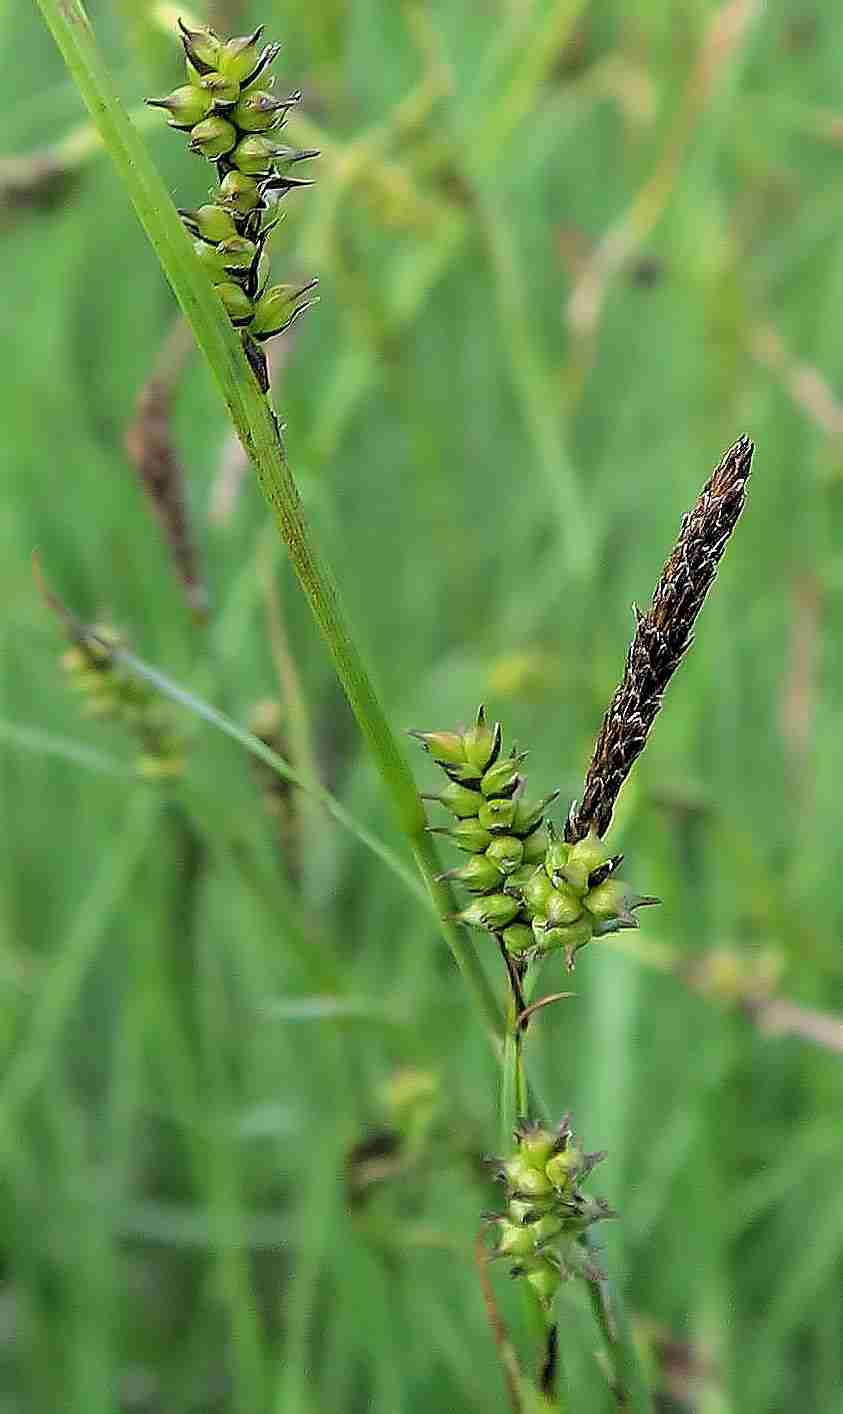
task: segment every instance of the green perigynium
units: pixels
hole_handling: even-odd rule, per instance
[[[274,79],[266,72],[280,51],[278,43],[259,47],[262,26],[250,35],[224,40],[208,27],[192,30],[180,22],[181,39],[186,53],[188,82],[163,99],[147,101],[169,113],[169,125],[188,134],[190,150],[216,164],[218,185],[209,202],[196,210],[179,212],[193,238],[197,258],[208,273],[233,324],[239,328],[249,360],[264,391],[268,389],[267,363],[259,345],[287,329],[314,301],[310,296],[317,283],[269,285],[268,240],[278,221],[277,205],[289,191],[311,183],[288,175],[293,165],[318,155],[314,150],[297,150],[277,142],[273,136],[283,127],[288,110],[302,99],[299,90],[282,99],[273,94]]]
[[[506,1185],[506,1210],[492,1219],[497,1229],[496,1257],[513,1260],[512,1275],[526,1279],[545,1308],[549,1310],[561,1282],[578,1275],[592,1281],[600,1277],[580,1239],[590,1225],[615,1215],[604,1200],[582,1193],[580,1185],[605,1155],[584,1153],[565,1118],[555,1132],[535,1123],[523,1123],[515,1130],[515,1151],[499,1162],[499,1175]]]
[[[524,795],[525,779],[520,770],[526,754],[517,752],[501,758],[501,724],[490,727],[481,706],[473,726],[467,732],[413,732],[449,779],[440,792],[424,796],[443,805],[457,820],[451,830],[433,827],[470,855],[468,862],[442,876],[463,885],[475,897],[456,917],[465,924],[491,932],[502,941],[507,951],[525,962],[559,949],[570,971],[577,951],[595,939],[620,929],[637,927],[634,910],[657,900],[638,895],[615,875],[623,856],[612,856],[594,830],[575,843],[568,843],[546,814],[558,791],[533,801]]]

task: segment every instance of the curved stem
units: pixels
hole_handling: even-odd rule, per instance
[[[312,542],[275,415],[255,381],[242,346],[192,248],[170,196],[124,108],[97,44],[81,0],[36,0],[42,14],[79,89],[219,387],[239,437],[251,461],[313,615],[333,659],[335,671],[377,767],[440,918],[440,930],[453,955],[497,1054],[502,1028],[497,1001],[468,934],[449,919],[456,906],[449,888],[435,880],[440,868],[413,777],[381,705],[345,619],[335,582]]]

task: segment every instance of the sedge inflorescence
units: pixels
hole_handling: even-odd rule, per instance
[[[110,624],[98,623],[88,628],[74,624],[71,634],[71,644],[63,653],[61,662],[68,681],[80,698],[85,715],[122,726],[134,735],[142,750],[134,763],[137,774],[146,780],[166,782],[179,779],[185,770],[185,744],[162,699],[148,684],[139,681],[122,668],[118,655],[127,646],[125,637]]]
[[[265,360],[260,345],[283,331],[314,302],[309,296],[318,282],[270,285],[269,240],[279,221],[278,203],[292,190],[311,183],[290,173],[295,165],[319,154],[314,150],[297,150],[275,140],[291,108],[302,100],[299,91],[277,98],[268,70],[282,47],[275,42],[260,48],[261,26],[251,34],[223,41],[210,27],[193,30],[178,22],[186,57],[188,82],[164,98],[147,102],[168,112],[170,126],[190,134],[190,150],[215,164],[219,183],[204,206],[179,212],[193,242],[196,258],[206,270],[233,325],[239,329],[252,366],[265,392],[268,385]]]
[[[449,779],[441,792],[423,797],[439,802],[456,817],[452,828],[433,828],[470,856],[465,864],[440,876],[461,884],[474,898],[456,916],[459,921],[498,936],[507,952],[527,962],[560,949],[571,971],[576,953],[594,939],[622,929],[638,927],[633,911],[657,900],[637,895],[615,874],[624,856],[611,855],[593,829],[576,842],[567,842],[545,812],[559,795],[558,791],[532,801],[525,794],[525,778],[519,770],[526,756],[514,748],[508,757],[501,757],[502,735],[500,723],[490,726],[481,705],[473,726],[465,732],[413,732]]]
[[[506,1212],[490,1217],[497,1230],[496,1257],[512,1260],[511,1275],[525,1278],[545,1307],[550,1308],[561,1282],[577,1275],[592,1281],[601,1277],[580,1240],[592,1224],[615,1215],[605,1200],[584,1194],[579,1186],[606,1155],[599,1153],[586,1154],[575,1137],[567,1116],[554,1132],[536,1123],[524,1123],[514,1131],[515,1149],[507,1158],[497,1161],[499,1176],[506,1185]]]

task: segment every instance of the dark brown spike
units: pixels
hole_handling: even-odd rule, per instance
[[[683,521],[677,541],[663,568],[647,612],[636,609],[636,631],[628,651],[624,674],[604,717],[586,777],[582,800],[572,806],[565,828],[565,839],[572,843],[583,838],[592,828],[602,837],[608,828],[617,796],[632,767],[643,749],[667,687],[693,639],[693,626],[717,573],[719,563],[744,506],[754,447],[749,437],[743,436],[727,451]]]

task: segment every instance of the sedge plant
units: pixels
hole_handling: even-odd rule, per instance
[[[685,519],[647,610],[640,613],[621,682],[605,714],[581,797],[560,821],[550,815],[558,792],[532,797],[526,793],[522,751],[503,752],[502,730],[480,708],[468,729],[414,732],[446,777],[441,790],[428,796],[454,817],[451,826],[430,825],[399,739],[388,722],[348,624],[332,577],[312,541],[272,404],[264,347],[312,304],[315,283],[272,283],[269,250],[289,194],[310,184],[298,165],[319,155],[279,141],[287,114],[302,95],[277,96],[270,71],[280,46],[261,43],[261,30],[226,40],[207,27],[180,22],[186,81],[166,97],[152,100],[215,176],[207,201],[195,209],[177,210],[120,101],[80,0],[37,0],[212,372],[260,484],[338,676],[420,870],[435,911],[499,1066],[501,1154],[495,1165],[505,1188],[501,1209],[487,1218],[496,1256],[524,1283],[539,1343],[541,1376],[524,1377],[517,1362],[508,1368],[507,1386],[514,1409],[569,1407],[556,1379],[560,1341],[555,1312],[562,1281],[576,1277],[588,1283],[611,1369],[611,1387],[618,1407],[642,1413],[652,1408],[619,1296],[612,1290],[592,1230],[612,1212],[583,1186],[602,1155],[586,1153],[567,1118],[552,1126],[530,1094],[521,1041],[536,1012],[562,993],[533,998],[541,967],[558,960],[564,977],[581,950],[611,933],[638,926],[636,910],[657,900],[635,892],[620,876],[621,857],[604,842],[618,793],[645,743],[669,681],[690,644],[692,629],[743,506],[753,448],[743,437],[726,453]],[[130,719],[142,731],[161,730],[146,696],[131,693],[112,667],[122,659],[118,644],[93,631],[76,635],[67,665],[92,703]],[[474,938],[486,939],[503,960],[503,1000],[491,983]],[[434,836],[443,835],[466,856],[459,866],[442,870]],[[180,770],[178,745],[156,738],[156,758]]]

